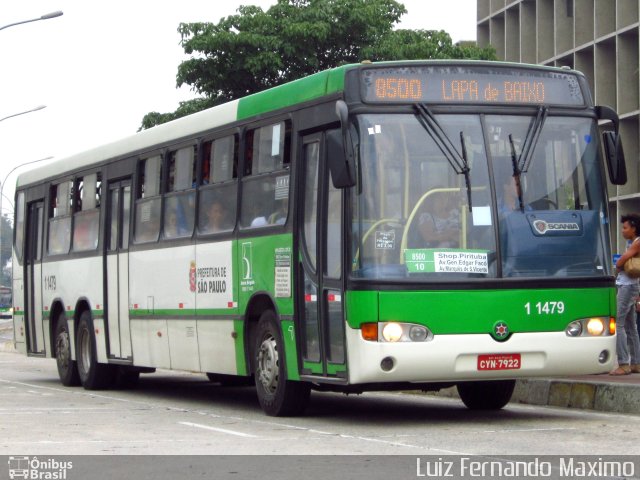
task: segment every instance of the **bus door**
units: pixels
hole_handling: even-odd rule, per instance
[[[109,183],[107,199],[108,203],[104,246],[105,244],[105,298],[109,352],[109,358],[132,359],[131,338],[129,324],[129,273],[128,256],[130,223],[131,187],[131,181],[128,179]]]
[[[25,252],[25,293],[27,297],[25,301],[25,322],[28,354],[45,355],[43,321],[42,261],[44,223],[44,203],[40,201],[29,203],[27,210],[27,230]]]
[[[303,171],[302,212],[303,220],[300,224],[300,254],[298,296],[298,330],[300,334],[303,365],[303,374],[316,375],[337,379],[346,378],[345,334],[342,282],[342,191],[333,187],[330,177],[324,144],[324,133],[303,138]]]

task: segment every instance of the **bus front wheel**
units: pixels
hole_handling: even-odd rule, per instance
[[[498,381],[488,381],[466,382],[458,383],[457,386],[458,393],[462,401],[469,409],[476,410],[497,410],[503,408],[511,399],[515,386],[515,380],[502,380]]]
[[[78,371],[81,383],[85,389],[92,390],[102,389],[110,387],[113,383],[115,379],[116,371],[113,365],[101,364],[97,362],[97,352],[92,319],[89,311],[85,311],[81,314],[78,326],[76,349]]]
[[[310,386],[305,383],[287,380],[286,375],[283,340],[276,322],[277,318],[273,311],[268,310],[262,314],[258,323],[253,352],[254,370],[254,376],[259,403],[266,414],[272,416],[293,416],[302,414],[308,403],[310,392]]]
[[[54,336],[55,340],[55,354],[58,373],[62,384],[65,386],[76,386],[80,385],[80,379],[77,368],[77,363],[71,357],[71,340],[69,332],[68,323],[65,314],[61,313],[58,318],[56,325]]]

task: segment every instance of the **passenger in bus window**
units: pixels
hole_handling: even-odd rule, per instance
[[[166,238],[172,238],[183,237],[189,234],[187,230],[181,223],[179,220],[177,212],[174,210],[167,213],[165,220],[164,231]]]
[[[426,212],[421,214],[418,225],[418,229],[423,240],[428,247],[453,248],[459,247],[459,241],[461,229],[459,210],[450,204],[450,195],[446,192],[435,192],[428,201],[430,202],[429,207]]]
[[[202,231],[206,233],[216,233],[225,231],[229,231],[232,227],[230,222],[227,217],[227,212],[224,206],[220,200],[216,199],[208,206],[206,212],[206,216],[204,224],[202,227]]]
[[[277,209],[269,217],[269,224],[276,225],[284,225],[286,221],[287,217],[288,209],[288,199],[279,199],[276,204]]]
[[[250,227],[262,227],[268,225],[268,222],[265,216],[256,216],[252,221],[250,225]]]

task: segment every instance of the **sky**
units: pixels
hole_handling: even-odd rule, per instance
[[[21,166],[48,157],[60,158],[134,134],[138,129],[145,114],[152,111],[173,112],[180,102],[197,96],[187,85],[177,90],[175,81],[178,65],[189,58],[180,47],[177,27],[180,22],[207,21],[217,23],[221,18],[235,13],[240,5],[257,5],[266,10],[276,0],[182,0],[175,2],[158,2],[154,0],[112,0],[108,2],[92,2],[84,0],[23,0],[19,2],[7,1],[0,3],[0,27],[41,16],[54,11],[62,11],[64,16],[0,29],[0,180],[3,190],[2,213],[11,213],[16,175],[47,161]],[[476,39],[476,0],[401,0],[408,11],[397,28],[446,30],[454,41]],[[47,108],[10,118],[2,119],[43,105]]]

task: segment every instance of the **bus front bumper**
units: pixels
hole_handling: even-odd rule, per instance
[[[589,337],[569,337],[563,332],[514,333],[507,341],[497,342],[488,334],[437,335],[431,341],[390,343],[365,341],[361,336],[360,330],[348,328],[346,332],[349,356],[349,384],[367,383],[408,382],[415,383],[507,379],[548,376],[558,376],[605,373],[611,370],[615,363],[615,336]],[[487,359],[498,359],[497,363]]]

